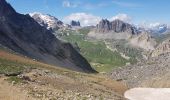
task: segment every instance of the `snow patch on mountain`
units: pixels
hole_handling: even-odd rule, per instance
[[[33,18],[35,19],[33,20],[35,20],[42,26],[44,26],[48,29],[52,29],[50,28],[55,29],[57,28],[57,29],[64,26],[63,22],[53,16],[47,14],[43,14],[38,12],[36,12],[28,14]]]
[[[148,23],[150,24],[146,23],[143,23],[139,25],[137,25],[139,31],[147,31],[147,32],[152,34],[153,35],[160,35],[167,32],[169,28],[167,24],[164,24],[156,22],[157,23]]]

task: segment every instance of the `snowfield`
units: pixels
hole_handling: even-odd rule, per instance
[[[170,100],[170,88],[132,88],[134,89],[127,90],[124,95],[125,97],[126,98],[130,100]]]

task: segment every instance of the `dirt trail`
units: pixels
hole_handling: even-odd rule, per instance
[[[17,87],[12,85],[12,82],[11,84],[6,81],[3,80],[6,79],[1,77],[0,80],[0,100],[34,100],[34,99],[28,96],[27,96],[26,92],[20,91],[21,90]]]

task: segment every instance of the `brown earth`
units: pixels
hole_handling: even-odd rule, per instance
[[[16,76],[17,77],[23,80],[21,83],[18,83],[13,85],[4,79],[5,78],[10,78],[5,76],[4,76],[0,78],[0,100],[35,100],[33,99],[40,100],[50,100],[48,99],[55,100],[73,100],[73,99],[77,100],[82,100],[82,99],[86,100],[90,99],[95,100],[124,100],[123,95],[127,88],[123,83],[118,82],[106,77],[106,76],[99,74],[88,74],[76,72],[65,69],[59,68],[55,66],[48,65],[34,60],[4,51],[0,50],[0,58],[2,59],[6,59],[9,61],[14,61],[26,64],[30,64],[36,66],[28,71]]]

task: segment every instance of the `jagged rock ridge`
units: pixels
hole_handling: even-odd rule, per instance
[[[103,33],[114,32],[118,33],[123,32],[131,33],[132,34],[136,34],[137,33],[135,27],[134,27],[131,25],[120,20],[116,20],[112,21],[111,22],[106,19],[102,19],[99,23],[99,25],[98,23],[96,27],[97,31],[98,32]]]

